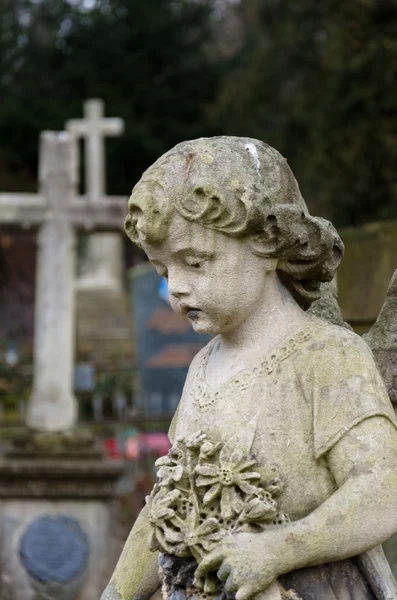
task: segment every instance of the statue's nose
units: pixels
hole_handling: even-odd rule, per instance
[[[168,278],[168,286],[169,294],[176,298],[180,299],[181,298],[189,295],[190,291],[188,283],[177,274],[171,274],[169,271]]]

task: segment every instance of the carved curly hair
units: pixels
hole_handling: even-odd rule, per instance
[[[321,296],[320,283],[332,280],[343,255],[343,244],[332,224],[321,218],[311,216],[301,195],[298,185],[286,160],[276,150],[260,141],[249,138],[219,136],[180,143],[161,157],[147,170],[134,188],[129,201],[129,213],[125,222],[125,230],[130,239],[138,245],[145,239],[153,243],[161,242],[167,235],[168,228],[175,210],[187,220],[200,222],[206,227],[214,229],[232,237],[254,236],[261,241],[259,254],[278,259],[277,271],[302,308],[306,309]]]

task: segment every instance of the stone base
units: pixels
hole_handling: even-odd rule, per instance
[[[116,479],[121,475],[121,464],[105,460],[94,444],[71,445],[70,434],[60,437],[59,443],[51,446],[50,441],[55,442],[55,436],[40,434],[37,442],[37,434],[29,434],[25,446],[19,441],[11,446],[0,459],[0,600],[97,600],[109,580],[120,551],[115,532],[112,500],[114,496]]]
[[[134,335],[130,299],[124,289],[118,293],[113,290],[96,288],[96,289],[78,290],[76,296],[76,341],[79,355],[89,358],[92,362],[105,361],[113,362],[118,360],[130,365],[134,357],[134,349],[133,345]]]

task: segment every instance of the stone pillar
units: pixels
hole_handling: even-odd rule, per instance
[[[49,208],[47,218],[40,231],[36,281],[34,361],[34,385],[27,415],[27,425],[32,428],[50,431],[61,431],[73,427],[77,420],[77,404],[72,390],[74,346],[74,288],[75,266],[75,233],[68,219],[67,211],[74,198],[77,181],[75,147],[69,135],[50,132],[44,132],[41,137],[40,158],[40,192],[47,201]]]

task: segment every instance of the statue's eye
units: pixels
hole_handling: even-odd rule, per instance
[[[202,267],[206,261],[207,260],[203,258],[199,258],[187,257],[186,260],[186,264],[191,267],[195,269],[198,269]]]

